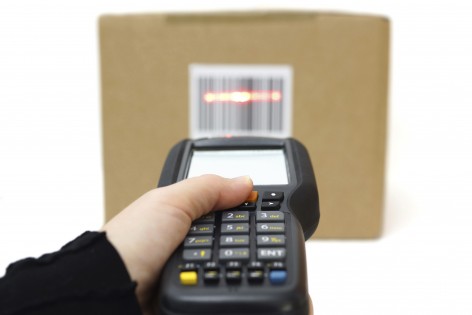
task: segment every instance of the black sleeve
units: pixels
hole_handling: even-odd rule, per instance
[[[116,250],[107,239],[105,233],[93,232],[86,232],[74,240],[67,244],[57,252],[44,255],[37,259],[29,258],[14,263],[9,266],[4,277],[0,279],[0,315],[27,314],[118,314],[130,315],[142,314],[135,295],[136,283],[132,282],[124,264]]]

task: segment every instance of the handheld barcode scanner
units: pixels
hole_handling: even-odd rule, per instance
[[[319,219],[319,207],[317,187],[313,170],[308,153],[301,143],[293,139],[281,139],[249,137],[234,137],[182,141],[173,147],[165,163],[158,186],[166,186],[189,177],[212,173],[227,177],[250,175],[254,183],[254,191],[246,202],[235,208],[214,212],[195,221],[184,241],[167,263],[160,278],[155,307],[158,314],[165,315],[215,314],[246,315],[306,315],[309,311],[309,302],[304,241],[315,232]]]

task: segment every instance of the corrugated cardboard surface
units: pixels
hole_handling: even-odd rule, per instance
[[[383,17],[311,12],[248,12],[243,13],[118,15],[103,16],[100,20],[103,137],[104,153],[106,216],[108,220],[144,192],[156,186],[164,161],[171,147],[180,140],[188,137],[189,63],[224,64],[288,64],[293,66],[293,136],[305,144],[311,156],[319,186],[321,218],[316,238],[374,238],[381,234],[384,181],[388,73],[389,21]]]

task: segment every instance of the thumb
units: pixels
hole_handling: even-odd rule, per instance
[[[253,187],[253,183],[249,176],[243,176],[232,179],[225,178],[215,175],[203,175],[198,177],[187,179],[176,184],[170,186],[159,188],[161,200],[165,201],[167,205],[184,211],[192,220],[192,221],[213,210],[225,209],[236,206],[244,202],[250,193]]]

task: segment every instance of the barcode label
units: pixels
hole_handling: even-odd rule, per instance
[[[287,137],[291,136],[292,98],[292,67],[284,65],[200,65],[192,64],[190,68],[190,124],[191,138],[211,137],[232,135],[233,136],[254,136]]]

